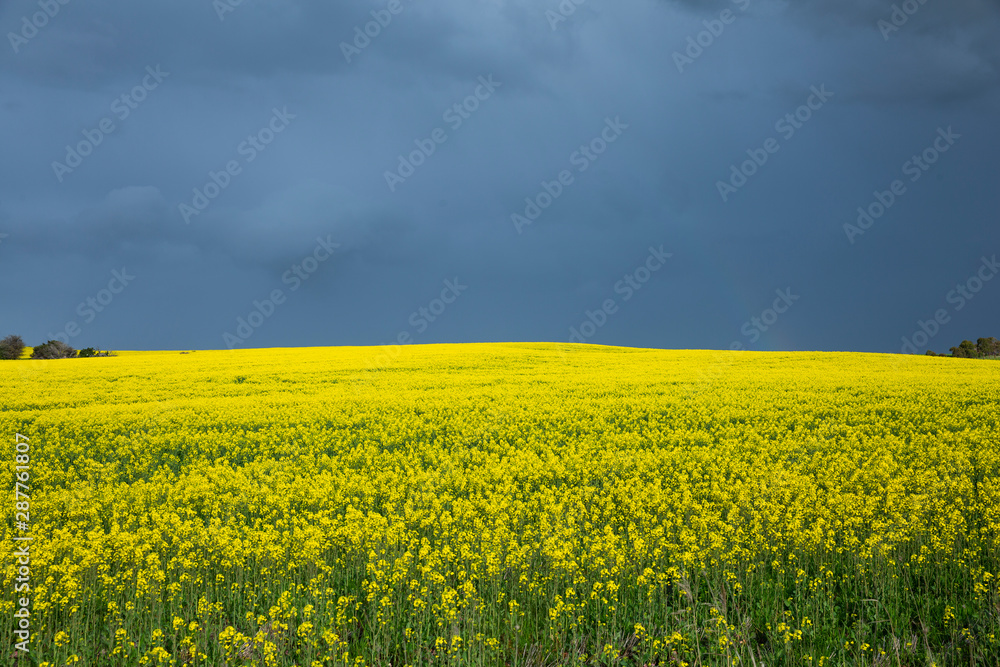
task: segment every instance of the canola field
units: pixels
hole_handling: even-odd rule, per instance
[[[662,351],[551,344],[486,344],[429,346],[138,353],[96,359],[0,362],[0,430],[5,461],[0,663],[15,665],[385,666],[712,665],[1000,665],[1000,363],[872,354]],[[15,483],[25,479],[28,501],[15,501]],[[29,655],[13,651],[26,635]]]

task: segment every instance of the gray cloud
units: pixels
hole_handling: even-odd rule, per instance
[[[410,2],[349,63],[341,50],[386,2],[243,2],[221,21],[207,1],[153,6],[117,1],[68,4],[15,54],[5,41],[0,72],[0,140],[14,158],[0,168],[0,277],[24,279],[24,288],[0,306],[5,325],[33,340],[59,327],[113,267],[135,266],[139,276],[128,294],[73,342],[118,347],[220,347],[222,334],[261,294],[289,289],[289,304],[254,335],[253,346],[389,342],[448,277],[468,282],[469,292],[417,340],[564,340],[586,311],[615,294],[615,285],[645,257],[649,246],[664,244],[675,257],[591,342],[668,347],[722,347],[741,337],[739,326],[787,284],[803,291],[803,301],[757,347],[890,350],[980,254],[1000,245],[991,217],[999,199],[989,184],[997,152],[997,2],[928,3],[886,41],[876,25],[893,3],[754,1],[680,74],[673,56],[733,2],[586,3],[553,30],[545,14],[559,2]],[[964,138],[853,246],[842,228],[946,125],[954,125]],[[716,186],[777,131],[774,123],[799,107],[820,83],[836,93],[724,204]],[[293,294],[281,276],[315,248],[318,236],[339,243],[338,252]],[[510,220],[565,170],[574,178],[521,235]],[[108,117],[116,126],[61,182],[52,167]],[[188,225],[180,209],[232,160],[241,168]],[[393,193],[384,177],[439,129],[447,136]],[[123,119],[112,106],[158,64],[170,75]],[[986,298],[955,320],[948,339],[993,334]],[[266,127],[276,107],[296,117],[250,160],[240,147]],[[455,127],[446,112],[473,95],[481,75],[503,84]],[[610,116],[630,127],[591,161],[579,158]],[[2,32],[16,31],[36,4],[19,0],[0,7]]]

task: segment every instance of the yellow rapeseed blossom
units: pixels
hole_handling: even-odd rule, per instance
[[[997,573],[1000,545],[1000,366],[995,362],[869,354],[661,351],[546,344],[489,344],[122,354],[111,358],[0,363],[0,434],[11,457],[16,433],[29,442],[31,646],[38,663],[329,665],[434,664],[753,664],[819,664],[924,664],[932,654],[943,664],[1000,664]],[[7,546],[20,534],[12,498],[0,534]],[[4,591],[15,591],[20,573],[14,559],[1,568]],[[0,613],[13,620],[17,601],[0,600]],[[15,645],[14,626],[5,621],[0,640]]]

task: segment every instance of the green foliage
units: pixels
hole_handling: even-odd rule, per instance
[[[981,358],[992,357],[996,357],[1000,356],[1000,340],[992,337],[987,338],[979,338],[976,345],[979,357]]]
[[[926,356],[940,356],[945,357],[978,359],[995,358],[1000,357],[1000,340],[993,337],[984,338],[980,337],[975,344],[974,342],[967,340],[962,341],[959,346],[950,348],[950,354],[937,354],[930,350],[926,352]]]
[[[977,358],[977,349],[975,344],[968,340],[964,340],[959,346],[950,348],[951,356],[958,358]]]

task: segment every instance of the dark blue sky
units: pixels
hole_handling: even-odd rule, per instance
[[[916,348],[943,351],[965,338],[1000,334],[998,203],[1000,4],[981,0],[906,2],[844,0],[628,1],[377,0],[370,2],[190,0],[162,3],[12,0],[0,6],[0,146],[0,335],[19,333],[31,344],[59,336],[78,348],[165,349],[487,341],[568,341],[664,348],[726,348],[898,352],[917,333]]]

